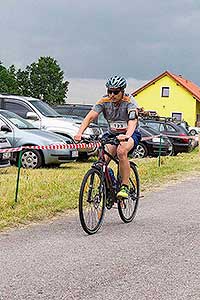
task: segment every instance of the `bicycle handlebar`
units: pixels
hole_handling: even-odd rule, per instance
[[[101,144],[105,145],[108,144],[114,145],[117,146],[120,144],[119,138],[118,140],[117,137],[111,137],[113,138],[109,137],[102,137],[100,140]]]
[[[93,138],[95,137],[87,138],[84,137],[83,140],[80,141],[81,144],[81,142],[85,143],[89,143],[98,141],[103,145],[109,144],[117,146],[119,145],[121,141],[117,138],[117,136],[113,137],[99,137]],[[122,141],[128,141],[128,138],[127,138]]]

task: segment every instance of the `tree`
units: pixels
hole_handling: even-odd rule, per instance
[[[21,93],[27,96],[32,96],[38,98],[40,98],[51,105],[56,104],[61,104],[66,103],[64,99],[68,90],[68,86],[69,82],[64,80],[64,72],[60,68],[56,60],[50,57],[40,57],[38,61],[31,64],[31,65],[26,67],[25,71],[19,70],[16,75],[19,87]]]
[[[28,70],[22,71],[24,70],[19,69],[16,74],[16,79],[18,84],[19,94],[19,95],[30,96],[32,95],[30,87],[29,73]]]
[[[16,71],[14,65],[10,66],[10,68],[8,69],[2,65],[1,61],[0,64],[0,93],[14,94],[18,94],[19,90],[18,88],[18,84],[16,78]]]

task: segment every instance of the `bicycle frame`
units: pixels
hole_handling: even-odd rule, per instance
[[[118,176],[119,172],[119,160],[111,155],[105,148],[105,145],[107,144],[102,144],[99,148],[99,152],[98,161],[95,162],[92,166],[93,168],[100,169],[104,177],[103,180],[105,181],[107,192],[108,190],[112,200],[112,205],[115,201],[117,192],[117,189],[113,187],[111,178],[109,174],[108,167],[108,163],[111,161],[107,162],[105,156],[106,155],[113,161],[117,164],[117,177],[120,177]],[[119,178],[117,178],[117,188],[119,188]]]

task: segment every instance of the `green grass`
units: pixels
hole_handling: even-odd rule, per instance
[[[33,221],[48,219],[61,213],[65,213],[77,207],[78,202],[79,188],[84,175],[91,165],[93,160],[86,163],[76,162],[65,164],[58,168],[47,168],[32,170],[27,170],[21,169],[18,194],[18,203],[13,207],[16,189],[17,173],[18,169],[14,167],[0,169],[0,230],[10,227],[16,226],[20,224],[26,224]],[[153,159],[148,158],[134,161],[137,163],[140,176],[141,188],[141,192],[143,193],[172,179],[177,180],[182,176],[186,176],[193,171],[200,172],[200,155],[197,149],[190,154],[180,154],[175,157],[161,157],[161,167],[158,166],[158,158]]]

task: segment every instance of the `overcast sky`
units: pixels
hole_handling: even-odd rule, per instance
[[[70,81],[68,100],[72,102],[78,102],[91,103],[96,101],[105,91],[104,83],[107,78],[114,74],[121,74],[127,78],[129,82],[128,91],[133,91],[147,81],[152,79],[166,70],[182,75],[200,86],[200,1],[196,0],[66,0],[0,0],[0,59],[6,67],[13,64],[18,68],[24,68],[42,56],[50,56],[56,59],[65,74],[65,78]]]

